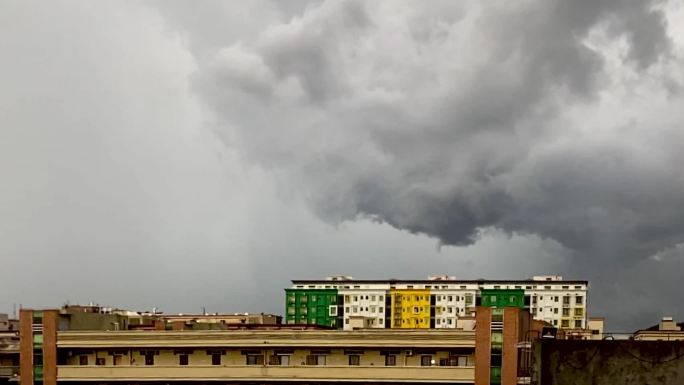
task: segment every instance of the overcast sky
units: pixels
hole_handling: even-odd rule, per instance
[[[0,311],[11,312],[14,304],[30,307],[57,307],[66,301],[172,312],[282,312],[288,280],[343,274],[361,278],[424,278],[429,274],[447,274],[462,278],[522,278],[545,273],[590,280],[590,315],[608,317],[609,329],[629,331],[654,324],[664,314],[684,319],[684,169],[684,6],[681,1],[606,0],[446,1],[48,1],[4,0],[0,10]]]

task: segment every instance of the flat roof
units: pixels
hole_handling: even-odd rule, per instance
[[[468,284],[494,284],[498,283],[507,284],[533,284],[546,286],[550,285],[566,283],[573,284],[588,284],[589,280],[557,280],[549,281],[528,279],[520,280],[481,279],[465,279],[461,280],[457,279],[439,280],[419,279],[415,280],[405,279],[363,279],[341,280],[311,279],[299,279],[290,281],[294,284],[312,284],[316,283],[325,284],[346,284],[351,283],[374,284],[381,284],[385,283],[394,284],[410,284],[414,283],[423,284],[447,284],[451,283]]]

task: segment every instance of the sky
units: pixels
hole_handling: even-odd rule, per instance
[[[680,1],[607,0],[441,1],[274,1],[50,1],[7,0],[0,3],[0,312],[12,312],[14,307],[56,307],[66,303],[98,303],[105,306],[172,312],[283,312],[284,291],[292,279],[315,279],[337,274],[369,279],[414,278],[448,274],[460,278],[522,279],[542,273],[590,281],[589,314],[607,317],[607,330],[630,331],[655,324],[663,315],[684,319],[682,280],[684,268],[684,4]]]

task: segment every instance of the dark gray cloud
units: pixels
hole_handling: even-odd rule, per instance
[[[533,234],[557,241],[571,252],[569,272],[597,281],[596,290],[608,289],[602,284],[654,255],[684,242],[684,175],[680,171],[682,138],[678,125],[681,115],[675,106],[680,100],[667,92],[667,69],[680,64],[666,19],[667,3],[635,1],[532,1],[518,4],[437,2],[427,9],[417,4],[388,2],[328,1],[304,8],[302,13],[263,29],[257,36],[218,48],[214,55],[199,61],[194,88],[213,108],[218,124],[247,160],[271,170],[282,179],[281,187],[302,194],[320,217],[333,222],[368,217],[414,233],[428,234],[446,245],[467,245],[478,241],[481,229],[496,228],[508,233]]]
[[[683,298],[676,285],[683,261],[684,182],[681,121],[682,21],[676,2],[535,0],[518,3],[432,1],[429,6],[409,1],[258,1],[240,3],[217,1],[104,2],[95,7],[88,2],[38,4],[11,0],[0,4],[0,199],[0,258],[8,270],[0,307],[6,311],[12,302],[49,307],[65,299],[188,312],[205,305],[217,311],[282,311],[282,288],[291,279],[347,274],[363,277],[419,277],[436,272],[464,277],[520,278],[534,274],[555,273],[592,280],[592,313],[608,316],[614,329],[645,326],[666,313],[684,317],[677,305]]]

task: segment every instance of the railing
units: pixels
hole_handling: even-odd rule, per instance
[[[69,381],[105,381],[109,380],[132,381],[198,380],[261,381],[283,379],[319,382],[324,381],[355,381],[412,382],[433,382],[474,383],[474,367],[406,366],[254,366],[59,366],[58,371],[58,380]]]
[[[19,366],[0,366],[0,378],[7,378],[18,377],[19,371]]]

